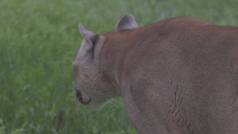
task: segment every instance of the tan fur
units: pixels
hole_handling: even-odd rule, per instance
[[[95,95],[90,97],[100,98],[100,95],[110,97],[121,95],[123,99],[130,118],[140,134],[238,134],[238,35],[238,28],[217,26],[193,18],[185,17],[179,17],[162,21],[159,23],[149,25],[132,30],[126,30],[119,32],[103,33],[104,41],[100,45],[96,45],[95,50],[96,56],[93,70],[100,73],[99,81],[90,81],[96,86],[101,85],[97,83],[105,83],[99,88],[109,88],[104,92],[99,95]],[[93,75],[88,77],[93,78]]]

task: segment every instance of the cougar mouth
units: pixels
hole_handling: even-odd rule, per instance
[[[84,97],[82,93],[80,91],[76,91],[76,96],[78,100],[81,104],[85,104],[85,105],[90,103],[91,102],[91,98],[89,97]]]

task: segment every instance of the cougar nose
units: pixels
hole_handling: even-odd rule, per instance
[[[84,99],[84,96],[82,92],[78,90],[76,90],[76,96],[79,102],[83,104],[89,104],[91,100],[91,98],[85,97]]]
[[[76,90],[76,96],[79,102],[83,101],[82,100],[82,93],[81,92]]]

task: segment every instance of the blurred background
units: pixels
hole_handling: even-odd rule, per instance
[[[78,32],[78,23],[83,24],[90,29],[98,33],[110,31],[113,31],[116,23],[121,16],[129,13],[135,16],[140,26],[157,22],[164,19],[176,16],[193,16],[220,25],[238,25],[238,0],[128,0],[0,0],[0,102],[0,134],[136,134],[135,130],[132,126],[123,107],[123,103],[119,98],[107,105],[99,112],[93,112],[84,107],[78,107],[73,89],[72,72],[72,62],[77,50],[80,46],[81,38]]]

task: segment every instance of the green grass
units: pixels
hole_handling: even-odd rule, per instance
[[[77,30],[78,23],[84,24],[97,33],[115,30],[114,29],[115,24],[120,16],[129,13],[135,15],[140,25],[153,23],[163,19],[175,16],[194,16],[219,25],[238,25],[238,0],[143,0],[39,0],[0,0],[0,102],[0,134],[135,134],[136,132],[129,121],[120,98],[103,108],[100,112],[93,112],[84,107],[79,107],[76,102],[73,90],[72,72],[71,65],[77,50],[80,45],[81,38]]]

